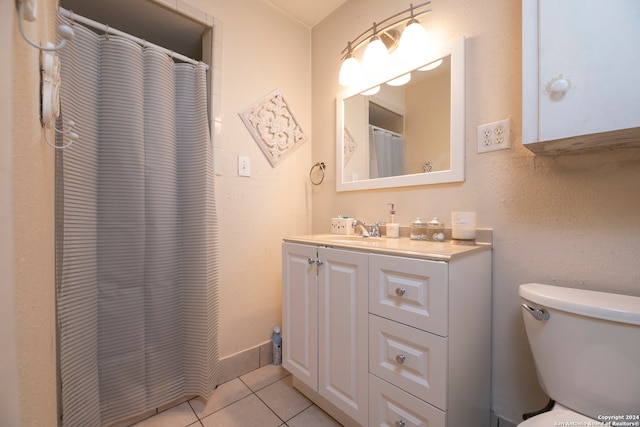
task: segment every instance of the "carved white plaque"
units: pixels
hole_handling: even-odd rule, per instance
[[[296,120],[285,100],[280,89],[277,89],[238,114],[273,167],[305,142],[307,137]]]
[[[346,166],[351,157],[353,153],[357,148],[358,145],[351,135],[345,127],[344,130],[344,136],[343,140],[344,142],[343,150],[344,165]]]

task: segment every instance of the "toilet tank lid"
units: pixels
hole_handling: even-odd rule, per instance
[[[545,307],[581,315],[628,324],[640,325],[640,297],[563,287],[534,283],[519,285],[519,294],[522,298]]]

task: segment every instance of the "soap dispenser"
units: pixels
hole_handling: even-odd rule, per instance
[[[391,207],[390,213],[386,225],[386,236],[389,238],[399,238],[399,224],[395,220],[395,214],[394,203],[388,203]]]

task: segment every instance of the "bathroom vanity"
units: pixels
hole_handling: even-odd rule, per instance
[[[282,245],[283,301],[283,366],[294,375],[294,386],[344,425],[377,426],[489,426],[490,412],[491,280],[491,232],[486,230],[487,242],[469,246],[454,245],[449,242],[414,241],[407,238],[390,239],[326,234],[285,238]]]

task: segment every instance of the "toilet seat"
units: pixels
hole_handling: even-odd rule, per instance
[[[575,412],[557,403],[556,403],[551,411],[540,414],[529,419],[517,425],[517,427],[549,427],[563,425],[590,425],[589,422],[596,426],[597,420]]]

